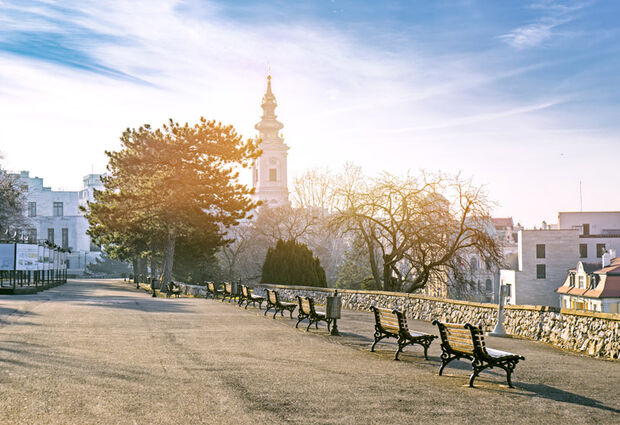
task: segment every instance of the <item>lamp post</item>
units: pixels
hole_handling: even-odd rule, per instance
[[[498,309],[497,322],[492,332],[488,332],[487,335],[494,336],[503,337],[507,336],[503,325],[504,317],[504,302],[506,295],[507,289],[508,289],[506,285],[500,285],[499,290],[499,305]]]

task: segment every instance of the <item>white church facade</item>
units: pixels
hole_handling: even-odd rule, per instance
[[[262,206],[275,207],[290,206],[289,193],[287,183],[287,152],[289,148],[285,143],[280,131],[284,125],[276,119],[275,110],[277,103],[271,87],[271,78],[270,74],[267,78],[267,89],[261,104],[263,111],[262,120],[254,126],[259,132],[260,143],[259,147],[262,151],[261,155],[256,161],[253,167],[253,185],[255,189],[254,200],[262,201]]]

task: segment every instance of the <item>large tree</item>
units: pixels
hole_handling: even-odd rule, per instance
[[[424,287],[431,281],[462,282],[462,271],[471,252],[476,252],[490,263],[499,263],[501,259],[500,249],[490,230],[489,204],[482,190],[457,176],[429,175],[398,177],[385,173],[374,180],[364,176],[357,170],[349,169],[347,175],[342,178],[336,194],[337,200],[335,210],[331,217],[332,227],[344,233],[352,233],[364,242],[371,273],[377,287],[387,290],[412,292]]]
[[[87,215],[91,226],[90,233],[101,242],[113,246],[107,251],[113,253],[115,249],[124,255],[154,258],[159,253],[163,264],[162,285],[167,284],[172,278],[177,240],[190,241],[198,235],[210,240],[210,246],[201,245],[207,252],[227,242],[220,229],[236,225],[257,206],[249,197],[253,190],[238,182],[238,167],[248,167],[261,154],[253,140],[243,141],[232,127],[202,118],[196,125],[181,125],[171,120],[159,130],[148,125],[135,129],[127,129],[121,137],[122,148],[118,151],[109,152],[108,176],[104,180],[105,190],[98,194]],[[188,246],[184,243],[184,252]]]

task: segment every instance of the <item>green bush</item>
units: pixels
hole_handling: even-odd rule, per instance
[[[261,281],[265,283],[306,286],[327,287],[325,271],[321,266],[318,258],[313,256],[312,252],[305,244],[299,243],[293,240],[286,241],[278,240],[275,247],[269,247],[262,270],[262,277]]]

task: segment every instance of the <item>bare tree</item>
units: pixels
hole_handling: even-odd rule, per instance
[[[386,290],[411,292],[424,287],[434,278],[448,282],[448,275],[458,276],[466,262],[466,256],[473,250],[488,260],[498,262],[501,257],[500,249],[489,231],[488,201],[482,190],[457,176],[431,175],[424,174],[416,178],[409,176],[401,178],[385,173],[374,180],[355,173],[339,180],[342,184],[338,189],[336,207],[331,219],[332,228],[345,232],[353,232],[365,242],[371,272],[377,286]],[[462,282],[462,279],[450,279],[451,282]]]

